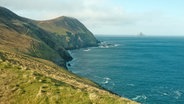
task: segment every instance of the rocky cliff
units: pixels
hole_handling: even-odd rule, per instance
[[[65,49],[74,49],[83,47],[96,46],[97,46],[98,41],[90,31],[80,22],[76,19],[71,17],[62,16],[52,20],[42,21],[37,21],[36,24],[40,27],[45,30],[53,33],[57,36],[57,40],[58,44],[62,44]]]
[[[69,49],[73,49],[92,46],[96,46],[98,45],[98,41],[97,40],[89,30],[81,23],[76,19],[75,18],[67,17],[60,17],[52,20],[44,21],[36,21],[21,17],[15,14],[6,8],[0,7],[0,34],[1,42],[0,47],[2,48],[20,52],[31,55],[35,57],[43,58],[49,60],[50,60],[58,64],[58,65],[65,66],[66,61],[69,61],[73,59],[67,51]]]

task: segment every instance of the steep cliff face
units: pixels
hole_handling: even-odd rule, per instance
[[[62,17],[55,19],[47,21],[36,21],[21,17],[15,14],[6,8],[0,7],[0,39],[1,41],[0,48],[7,49],[13,51],[22,52],[22,53],[31,55],[35,57],[43,58],[49,60],[50,60],[58,64],[58,65],[65,66],[66,61],[69,61],[73,59],[67,51],[67,49],[73,49],[91,46],[97,46],[98,41],[96,39],[90,31],[81,23],[77,20],[73,18],[66,17]]]
[[[98,41],[90,31],[80,22],[76,19],[71,17],[62,16],[52,20],[42,21],[36,21],[36,24],[41,28],[47,31],[54,33],[56,35],[58,44],[62,44],[64,48],[68,49],[72,49],[91,46],[96,46],[98,45]]]

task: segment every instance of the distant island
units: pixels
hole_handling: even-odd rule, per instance
[[[140,36],[144,36],[143,32],[141,32],[137,35]]]
[[[101,87],[97,84],[89,80],[80,77],[68,71],[65,63],[73,59],[67,50],[97,46],[99,42],[89,30],[80,22],[74,18],[65,16],[59,17],[55,19],[44,21],[37,21],[18,16],[18,15],[3,7],[0,7],[0,80],[0,103],[9,104],[9,103],[30,104],[46,104],[44,103],[53,104],[95,104],[137,104],[137,102],[132,101],[128,99],[121,97],[108,91]]]

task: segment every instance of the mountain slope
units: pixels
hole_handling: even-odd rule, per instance
[[[55,41],[51,40],[54,38],[54,35],[40,28],[33,23],[32,22],[31,20],[17,16],[17,15],[5,8],[1,7],[0,8],[0,36],[1,42],[0,47],[1,49],[5,49],[9,51],[18,52],[25,53],[23,54],[28,54],[32,56],[42,58],[53,61],[54,62],[58,64],[58,65],[65,66],[65,62],[71,60],[72,58],[62,46],[56,48],[56,44]]]
[[[73,59],[65,49],[72,49],[89,46],[93,46],[97,45],[97,41],[88,31],[81,27],[82,30],[78,31],[80,27],[72,30],[75,26],[70,29],[69,28],[72,24],[68,23],[68,27],[66,26],[67,31],[66,34],[55,34],[54,31],[48,30],[39,25],[38,27],[38,21],[36,21],[21,17],[15,14],[6,8],[0,7],[0,80],[0,103],[3,104],[53,104],[78,104],[130,104],[136,104],[136,102],[131,101],[127,99],[120,97],[105,90],[96,84],[86,79],[77,76],[73,74],[66,70],[65,65],[66,61]],[[78,41],[79,38],[84,41],[87,37],[95,43],[95,44]],[[58,39],[62,39],[67,36],[69,40],[73,39],[77,43],[70,41],[62,41]],[[66,46],[62,44],[71,44],[71,46]],[[79,33],[84,35],[76,35]],[[76,33],[69,34],[71,33],[76,31]]]
[[[90,31],[80,22],[76,19],[71,17],[62,16],[55,19],[44,21],[36,21],[36,24],[41,28],[48,31],[53,33],[57,35],[58,38],[60,38],[58,42],[59,42],[67,49],[79,48],[84,47],[93,46],[97,46],[98,41]],[[68,44],[65,44],[66,43]]]
[[[89,30],[81,23],[77,20],[72,18],[66,17],[61,17],[56,19],[45,21],[36,21],[21,17],[15,14],[6,8],[0,7],[0,36],[2,41],[6,42],[10,49],[16,50],[23,53],[53,61],[54,62],[58,64],[58,65],[65,66],[66,62],[72,60],[72,58],[66,50],[69,49],[73,49],[91,46],[95,46],[99,45],[97,40]],[[7,46],[1,44],[0,47],[6,48]],[[26,38],[27,42],[23,41],[15,41],[18,40],[25,40]],[[15,44],[20,46],[16,47]],[[60,34],[62,30],[63,34]],[[10,38],[5,38],[8,36]],[[10,41],[12,42],[14,43],[10,43]],[[10,35],[13,34],[15,35]]]

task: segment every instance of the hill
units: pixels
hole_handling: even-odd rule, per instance
[[[76,19],[68,17],[61,17],[56,19],[45,21],[36,21],[21,17],[15,14],[6,8],[0,7],[0,29],[1,27],[0,34],[1,42],[0,47],[5,48],[16,51],[31,55],[35,57],[43,58],[49,60],[50,60],[58,64],[58,65],[65,66],[66,61],[70,61],[72,58],[66,50],[69,49],[73,49],[91,46],[96,46],[98,45],[98,41],[88,29]]]
[[[66,69],[65,65],[67,61],[72,60],[72,58],[66,49],[73,49],[90,46],[96,46],[98,42],[89,30],[86,29],[78,20],[71,18],[65,17],[61,17],[57,19],[46,21],[36,21],[21,17],[15,14],[9,10],[3,7],[0,7],[0,80],[0,103],[3,104],[69,104],[123,104],[136,104],[136,102],[131,101],[127,99],[120,97],[105,90],[96,84],[89,80],[80,77],[73,74]],[[53,21],[63,21],[56,29],[55,25],[58,23]],[[49,30],[49,26],[45,25],[49,25],[54,28]],[[85,40],[89,40],[88,42]]]
[[[63,44],[64,48],[69,49],[73,49],[77,48],[93,46],[97,46],[98,41],[90,31],[81,23],[76,19],[71,17],[62,16],[52,20],[42,21],[37,21],[36,24],[43,29],[53,33],[58,37],[58,40],[59,44]]]

